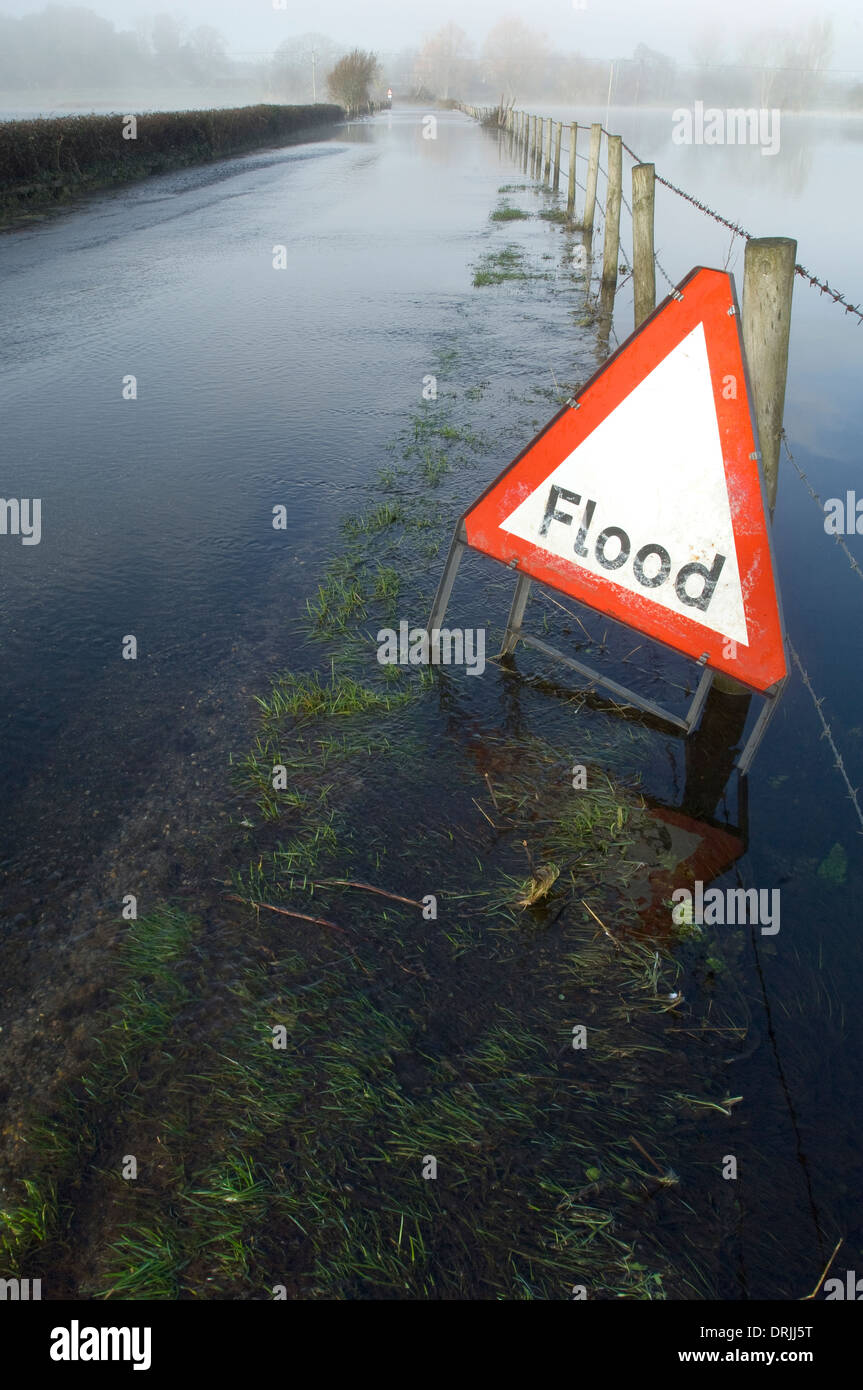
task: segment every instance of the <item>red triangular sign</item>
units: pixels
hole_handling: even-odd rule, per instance
[[[786,676],[785,651],[733,282],[726,272],[698,267],[622,346],[491,486],[463,517],[467,544],[536,579],[685,654],[764,692]]]

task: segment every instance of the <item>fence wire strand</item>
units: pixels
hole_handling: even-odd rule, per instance
[[[808,673],[803,666],[798,654],[789,638],[788,644],[793,660],[799,671],[805,687],[810,695],[822,728],[822,738],[826,740],[833,755],[835,765],[846,787],[847,795],[852,804],[861,828],[857,833],[863,835],[863,816],[857,795],[858,789],[853,787],[846,771],[845,764],[836,744],[830,727],[823,713],[822,707],[825,697],[817,698]]]
[[[783,428],[781,435],[786,454],[819,510],[823,517],[825,505],[820,497],[813,488],[807,476],[792,455],[785,430]],[[862,581],[863,579],[863,571],[839,532],[832,537],[845,555],[852,569]],[[825,534],[831,534],[825,531]]]
[[[789,637],[788,646],[794,664],[812,701],[822,730],[821,738],[827,742],[836,768],[844,784],[860,828],[856,833],[863,835],[863,814],[858,797],[858,789],[853,786],[847,772],[844,760],[822,708],[825,697],[817,697],[809,675]],[[738,224],[734,223],[658,174],[654,174],[657,181],[744,240],[752,240],[752,234]],[[800,265],[795,264],[795,273],[845,307],[847,313],[851,313],[863,321],[863,312],[859,307],[850,305],[844,296],[816,277]],[[784,428],[781,437],[786,454],[823,516],[825,504],[812,487],[808,477],[794,458]],[[863,580],[863,571],[842,537],[837,532],[833,538],[843,551],[853,571]],[[671,289],[674,285],[661,263],[657,253],[654,261]],[[627,143],[621,140],[622,147],[637,164],[643,162]],[[621,191],[621,200],[631,219],[633,210]],[[585,157],[570,149],[569,154],[570,161]],[[576,177],[573,182],[581,191],[586,192],[586,188]],[[629,275],[633,271],[621,249],[621,253]],[[596,202],[605,221],[605,210],[597,197]],[[607,171],[599,164],[599,171],[608,180]],[[591,128],[576,124],[577,129]],[[609,133],[603,126],[603,133],[608,137]]]
[[[659,174],[655,173],[656,181],[746,241],[754,239],[752,234],[741,226],[724,217],[709,206]],[[858,322],[863,322],[863,310],[859,306],[850,304],[845,295],[831,287],[828,282],[822,280],[797,262],[794,268],[796,274],[806,281],[810,286],[818,288],[821,294],[827,294],[833,302],[843,305],[845,312],[856,316]],[[644,161],[622,140],[622,147],[637,164]]]

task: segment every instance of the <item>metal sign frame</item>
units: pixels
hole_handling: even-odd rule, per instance
[[[707,652],[696,660],[657,633],[632,628],[650,641],[695,661],[702,671],[687,713],[682,718],[523,630],[523,619],[532,581],[556,588],[545,576],[537,580],[519,569],[519,558],[507,561],[469,542],[466,523],[471,514],[532,451],[537,443],[569,409],[579,409],[579,401],[574,397],[463,514],[456,526],[427,627],[430,638],[441,629],[459,565],[467,547],[519,573],[499,657],[512,655],[519,641],[556,660],[627,703],[667,723],[687,736],[698,723],[717,671],[707,665]],[[780,642],[784,659],[784,674],[764,690],[736,678],[751,694],[763,696],[764,704],[735,764],[742,778],[746,776],[787,683],[789,669],[787,645],[781,595],[778,588],[770,522],[749,373],[739,329],[738,340],[745,385],[745,401],[755,449],[749,456],[755,463],[765,527],[765,535]],[[675,303],[682,303],[689,286],[704,268],[697,266],[673,289],[629,339],[625,339],[576,394],[581,398],[626,350],[630,344]],[[721,271],[729,283],[732,301],[727,313],[739,324],[739,308],[733,276]],[[561,587],[570,601],[586,602]],[[605,613],[626,626],[624,615]]]
[[[706,663],[706,655],[695,663],[701,670],[701,676],[686,715],[681,717],[523,630],[523,620],[532,582],[536,582],[526,573],[519,573],[499,657],[512,655],[519,641],[564,664],[588,679],[590,683],[601,686],[627,704],[643,710],[688,735],[699,721],[716,673]],[[442,628],[458,569],[468,544],[464,517],[461,517],[455,529],[426,630],[432,643]],[[753,694],[763,694],[764,704],[735,764],[742,777],[746,776],[787,683],[787,674],[764,693],[750,688]],[[517,560],[504,567],[517,571]],[[647,638],[665,646],[657,638]],[[503,563],[487,555],[497,564]],[[571,601],[580,601],[567,594]]]

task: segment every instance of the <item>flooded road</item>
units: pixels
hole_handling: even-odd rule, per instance
[[[2,658],[2,872],[5,1164],[20,1179],[28,1118],[86,1056],[88,1020],[106,1009],[124,895],[137,894],[142,914],[165,900],[206,907],[214,944],[228,919],[211,904],[250,851],[249,807],[239,800],[230,765],[250,747],[267,678],[289,668],[328,674],[335,649],[312,642],[308,609],[359,521],[382,500],[427,520],[369,562],[402,576],[396,617],[422,623],[442,562],[441,542],[458,515],[556,410],[559,388],[586,380],[602,358],[582,276],[572,267],[571,238],[534,214],[547,206],[495,139],[458,113],[438,113],[436,139],[424,139],[423,111],[402,110],[337,129],[330,137],[168,176],[91,201],[56,221],[1,238],[3,495],[42,498],[42,541],[29,547],[6,535],[0,548],[0,654]],[[670,1296],[799,1297],[813,1285],[840,1233],[854,1249],[863,1237],[856,1188],[863,1107],[855,1056],[862,1040],[856,1000],[863,982],[854,908],[861,883],[858,829],[804,686],[794,677],[750,778],[747,845],[719,846],[720,881],[782,889],[782,933],[772,940],[743,930],[688,970],[682,992],[701,996],[700,1024],[676,1017],[674,1066],[698,1080],[704,1020],[739,1003],[746,1041],[713,1059],[712,1105],[662,1142],[675,1173],[684,1171],[698,1216],[672,1219],[651,1243],[671,1264],[704,1258],[708,1284],[680,1282]],[[426,889],[411,879],[419,854],[431,878],[473,871],[444,837],[476,821],[476,782],[508,780],[542,759],[511,751],[544,739],[605,767],[659,809],[686,807],[686,822],[667,830],[671,869],[693,827],[692,785],[723,749],[686,753],[677,739],[611,718],[603,701],[580,703],[557,669],[520,652],[524,683],[495,665],[394,717],[398,767],[373,758],[352,778],[349,841],[365,880],[382,861],[403,859],[411,899]],[[786,460],[779,487],[774,539],[788,628],[851,770],[863,763],[858,701],[860,584]],[[858,389],[863,338],[850,319],[797,281],[786,421],[793,453],[823,499],[853,488],[863,412]],[[724,159],[709,187],[691,190],[757,234],[797,235],[800,260],[853,294],[858,279],[849,243],[821,217],[834,147],[800,140],[769,161],[772,186]],[[657,198],[657,252],[674,281],[696,264],[725,265],[729,236],[671,196]],[[511,581],[473,556],[461,572],[450,621],[502,629]],[[62,1289],[99,1293],[107,1277],[98,1260],[107,1235],[85,1216]],[[642,156],[687,188],[693,169],[647,122],[621,130]],[[423,449],[423,388],[431,375],[452,422],[448,457]],[[634,643],[585,611],[554,640],[578,639],[622,657]],[[474,285],[476,268],[511,244],[531,275],[493,286]],[[686,684],[684,665],[641,650],[641,677],[654,698],[662,677]],[[664,1105],[670,1076],[623,1059],[623,1084],[646,1085]],[[717,1199],[710,1176],[727,1152],[737,1153],[746,1182]],[[238,988],[231,969],[247,963],[235,942],[236,956],[209,948],[225,975],[213,988],[214,1011]],[[447,1015],[429,1050],[451,1060],[463,1043]],[[515,976],[526,976],[548,947],[519,939]],[[533,215],[502,226],[488,220],[501,195]],[[406,1039],[388,1042],[411,1087],[419,1063]],[[236,1271],[218,1273],[217,1296],[252,1296]],[[729,803],[703,805],[704,818],[741,819],[731,791]],[[632,327],[627,285],[615,313],[619,339]],[[170,1297],[196,1286],[169,1282],[128,1296]],[[442,977],[457,998],[462,942]],[[537,598],[536,621],[561,629],[560,613]],[[500,972],[485,964],[476,974],[493,994]],[[484,1288],[480,1256],[462,1295]],[[129,636],[137,639],[137,660],[122,657]],[[729,263],[741,282],[741,242]]]

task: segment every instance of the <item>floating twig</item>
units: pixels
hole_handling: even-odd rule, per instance
[[[323,880],[315,883],[314,887],[339,886],[363,890],[422,909],[425,905],[424,903],[407,897],[384,890],[360,881],[344,880]]]
[[[305,921],[312,924],[324,926],[335,930],[347,935],[346,929],[325,919],[312,916],[260,901],[242,898],[238,895],[228,894],[228,899],[259,909],[263,908],[278,914]]]
[[[500,808],[496,798],[495,794],[489,774],[486,772],[484,775],[492,801],[496,811],[500,813]]]
[[[808,1301],[814,1299],[824,1282],[835,1257],[841,1247],[844,1238],[840,1238],[836,1245],[824,1270],[818,1282],[812,1292],[808,1295],[803,1297],[800,1301]]]
[[[582,899],[581,903],[599,925],[618,950],[622,949],[620,944],[611,932],[605,925],[586,901]]]
[[[664,1171],[652,1158],[640,1142],[633,1136],[629,1136],[630,1141],[639,1151],[643,1156],[660,1175],[664,1177]]]
[[[497,830],[499,829],[487,814],[476,798],[471,798],[474,804],[493,829]]]

